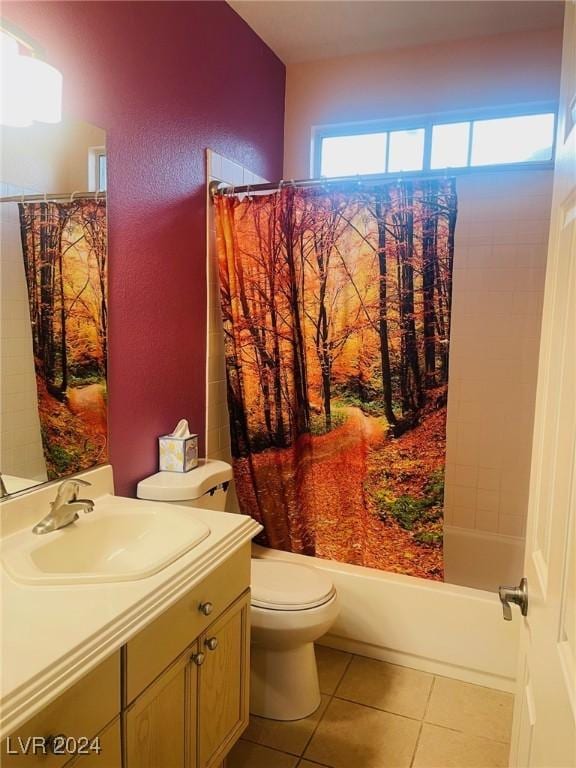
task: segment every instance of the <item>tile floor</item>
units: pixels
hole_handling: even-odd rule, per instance
[[[318,646],[317,654],[322,702],[317,712],[303,720],[287,723],[252,717],[248,728],[227,759],[226,768],[363,768],[506,768],[508,756],[513,700],[510,694]]]

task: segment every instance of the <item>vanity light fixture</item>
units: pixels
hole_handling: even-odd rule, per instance
[[[62,75],[58,70],[37,57],[33,48],[18,37],[5,29],[0,27],[1,83],[0,122],[4,126],[21,127],[31,126],[34,122],[51,123],[59,123],[62,119]]]

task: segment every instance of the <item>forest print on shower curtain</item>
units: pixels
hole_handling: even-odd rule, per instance
[[[454,180],[398,181],[366,188],[357,184],[282,188],[279,192],[249,196],[225,195],[216,196],[218,254],[234,476],[241,510],[264,524],[261,542],[274,548],[438,580],[443,578],[442,529],[452,274],[457,205]]]
[[[107,221],[105,200],[80,199],[69,202],[26,202],[19,204],[22,249],[29,304],[40,426],[48,479],[69,475],[107,460],[107,289]]]

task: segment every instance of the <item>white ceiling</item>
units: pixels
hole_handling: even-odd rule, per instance
[[[227,0],[232,7],[285,63],[289,63],[416,46],[426,44],[522,30],[560,26],[563,16],[563,3],[552,0],[265,0]]]

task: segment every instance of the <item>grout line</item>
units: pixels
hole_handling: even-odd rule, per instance
[[[410,768],[413,768],[414,763],[418,748],[423,728],[424,721],[420,721],[419,729],[412,756],[410,763]]]
[[[432,696],[433,690],[435,685],[436,677],[437,676],[433,676],[431,685],[428,694],[423,714],[420,723],[418,734],[414,748],[414,750],[410,764],[410,768],[413,768],[414,763],[418,749],[425,721],[425,719]]]
[[[237,743],[241,741],[261,748],[267,750],[273,751],[295,759],[299,762],[303,758],[296,754],[288,752],[284,750],[275,747],[271,747],[267,745],[247,739],[242,736]]]
[[[448,731],[472,738],[474,738],[502,745],[510,745],[511,741],[503,741],[486,736],[444,725],[428,721],[422,721],[426,724],[439,729]]]
[[[430,703],[435,686],[436,682],[436,676],[433,676],[432,682],[426,703],[426,704],[422,718],[422,722],[426,720],[426,716],[428,713],[428,711]]]
[[[310,736],[305,744],[300,757],[301,762],[317,730],[326,715],[331,703],[335,697],[335,694],[339,686],[347,672],[354,657],[351,653],[347,662],[337,683],[334,688],[333,692],[330,694],[320,694],[328,696],[328,701],[324,709],[322,714],[311,733]]]
[[[335,686],[332,695],[331,693],[332,698],[335,697],[341,684],[349,669],[356,655],[350,653],[350,657],[347,662],[340,677]]]
[[[422,722],[422,718],[402,714],[395,711],[358,701],[341,697],[342,696],[334,696],[337,700],[346,702],[354,704],[354,705],[370,709],[387,714],[402,718],[407,719],[411,721]]]
[[[433,674],[434,678],[440,678],[460,683],[463,685],[489,690],[507,696],[514,697],[516,693],[491,686],[471,682],[447,675],[444,675],[436,673],[424,673],[422,674]],[[407,667],[411,670],[413,668]],[[419,669],[414,671],[420,671]]]

